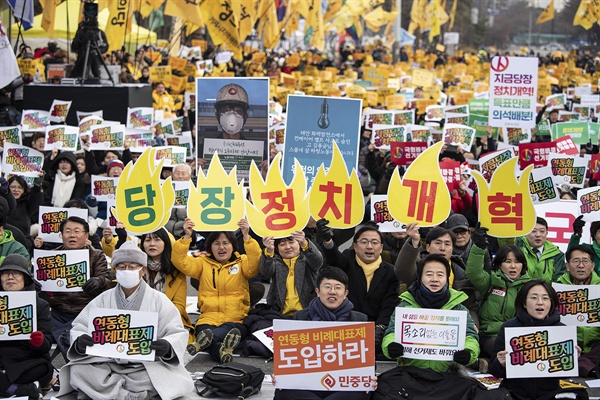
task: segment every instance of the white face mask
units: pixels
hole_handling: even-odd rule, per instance
[[[141,279],[140,274],[140,270],[116,270],[116,278],[119,284],[124,288],[130,289],[135,287],[139,284]]]
[[[243,126],[244,122],[244,118],[240,115],[233,111],[229,111],[225,113],[222,113],[219,120],[220,124],[225,132],[231,135],[235,134],[239,132]]]

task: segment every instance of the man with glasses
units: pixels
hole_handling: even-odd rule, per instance
[[[465,265],[466,265],[473,243],[471,239],[471,234],[467,218],[461,214],[452,214],[446,221],[446,225],[447,229],[455,234],[456,240],[452,250],[452,255],[455,256],[460,257]],[[489,272],[491,269],[491,256],[487,248],[484,255],[484,269]]]
[[[540,278],[545,280],[550,283],[564,273],[565,269],[565,262],[564,253],[548,239],[548,224],[546,220],[540,217],[537,217],[534,229],[527,235],[516,239],[515,244],[522,250],[526,257],[527,261],[528,273],[532,279]]]
[[[380,258],[383,249],[382,236],[376,226],[368,224],[360,228],[354,235],[352,249],[347,249],[343,253],[339,251],[333,240],[333,231],[327,226],[328,220],[322,219],[317,222],[318,235],[323,241],[324,254],[328,265],[339,267],[347,274],[349,279],[348,290],[348,297],[354,306],[354,310],[366,314],[369,321],[375,321],[376,348],[381,351],[380,344],[392,314],[398,302],[398,290],[399,284],[394,272],[394,267]]]
[[[183,363],[183,357],[188,338],[188,332],[183,326],[179,312],[172,302],[161,292],[150,288],[142,278],[146,273],[148,256],[129,240],[113,253],[112,263],[116,271],[117,286],[103,293],[91,301],[74,320],[71,332],[71,345],[68,352],[70,362],[61,369],[61,387],[59,397],[73,391],[79,392],[77,398],[108,399],[146,399],[152,398],[171,399],[185,396],[193,390],[193,382]],[[154,327],[156,334],[150,345],[156,357],[151,361],[135,361],[88,355],[88,347],[94,344],[90,331],[90,312],[96,308],[150,312],[158,314],[158,324]]]
[[[586,246],[580,245],[575,245],[568,248],[566,255],[566,272],[556,279],[556,282],[567,285],[596,285],[600,284],[600,278],[594,270],[594,253],[592,249]],[[582,348],[582,353],[579,358],[578,362],[579,368],[579,376],[584,377],[592,377],[596,378],[600,377],[597,364],[600,359],[600,331],[597,327],[577,326],[578,345]]]
[[[73,320],[89,302],[112,285],[106,259],[103,252],[94,248],[88,244],[89,234],[89,225],[83,218],[72,216],[61,222],[60,229],[63,244],[55,250],[76,250],[87,249],[89,253],[89,261],[90,279],[82,286],[83,292],[54,292],[49,299],[51,310],[53,335],[66,360],[66,351],[68,347],[68,335]]]

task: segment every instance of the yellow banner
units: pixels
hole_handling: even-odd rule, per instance
[[[173,70],[184,71],[186,67],[187,62],[187,58],[174,57],[170,57],[168,63],[168,64],[172,69]],[[192,67],[195,69],[194,65]]]
[[[198,6],[195,1],[167,0],[164,11],[164,14],[180,18],[184,21],[190,22],[199,27],[199,28],[204,27],[204,22]]]
[[[165,86],[170,86],[172,79],[172,71],[170,66],[154,66],[149,68],[150,78],[155,84],[161,82],[165,84]]]
[[[109,3],[109,16],[105,30],[106,37],[109,45],[108,52],[121,49],[125,41],[125,36],[127,27],[131,28],[131,21],[128,21],[131,16],[128,11],[130,7],[130,0],[111,0]]]
[[[434,73],[425,69],[414,69],[412,72],[411,85],[418,87],[422,87],[425,88],[433,86],[434,80]]]
[[[199,8],[211,38],[216,45],[225,45],[228,51],[232,51],[235,59],[242,60],[242,54],[238,31],[238,27],[235,18],[232,0],[221,0],[217,2],[210,0],[200,0]]]

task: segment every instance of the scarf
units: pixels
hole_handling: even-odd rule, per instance
[[[144,277],[149,286],[154,289],[163,293],[165,289],[166,276],[160,271],[161,265],[159,261],[155,261],[149,258],[147,267],[148,267],[147,271]]]
[[[373,277],[374,273],[381,264],[382,260],[381,256],[379,256],[377,260],[372,263],[367,264],[361,260],[360,260],[357,255],[355,258],[357,263],[363,270],[366,279],[367,287],[367,291],[369,290],[370,284]]]
[[[559,311],[555,309],[550,311],[548,315],[545,319],[541,320],[534,318],[523,308],[518,311],[515,317],[525,325],[523,326],[552,326],[560,323],[560,315]]]
[[[350,312],[353,308],[353,303],[346,298],[338,308],[334,310],[331,310],[325,307],[318,297],[314,297],[311,301],[308,308],[309,312],[309,316],[312,321],[348,321],[350,316]]]
[[[70,200],[72,195],[76,180],[76,173],[74,172],[68,175],[66,175],[59,170],[57,170],[53,187],[51,202],[54,207],[63,207],[66,202]]]
[[[432,292],[424,286],[420,280],[418,280],[412,284],[408,289],[409,293],[411,293],[416,302],[423,308],[440,309],[449,301],[450,297],[450,293],[448,288],[448,284],[441,290],[437,292]]]
[[[120,285],[118,283],[115,289],[116,293],[116,301],[118,309],[123,310],[140,310],[144,296],[147,285],[142,279],[137,289],[127,298]]]

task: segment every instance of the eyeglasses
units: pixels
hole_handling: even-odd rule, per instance
[[[217,247],[221,247],[221,246],[225,247],[231,245],[231,242],[227,241],[222,241],[224,242],[213,242],[212,245]]]
[[[363,246],[368,246],[366,245],[370,244],[373,246],[377,246],[381,244],[381,241],[377,239],[371,239],[371,240],[363,238],[356,241],[356,243],[357,243]]]
[[[468,234],[470,232],[466,230],[459,230],[461,231],[456,231],[454,232],[456,236],[464,236]]]
[[[328,292],[332,290],[336,292],[341,292],[345,291],[345,286],[341,285],[336,285],[334,286],[326,284],[322,286],[321,286],[320,290],[323,291]]]
[[[138,270],[142,268],[142,265],[136,264],[120,264],[115,267],[116,270],[124,271],[126,270],[133,271]]]
[[[0,272],[0,276],[10,276],[17,277],[21,275],[22,273],[18,271],[14,270],[5,270]]]
[[[22,191],[25,189],[22,186],[18,185],[11,185],[10,184],[9,189],[14,190],[18,190]]]
[[[584,266],[590,266],[592,263],[593,262],[589,259],[573,259],[569,261],[570,264],[576,267],[580,265],[581,264]]]
[[[71,235],[73,234],[78,236],[86,232],[82,229],[77,229],[73,230],[69,229],[65,229],[63,233],[63,234],[67,235]]]

